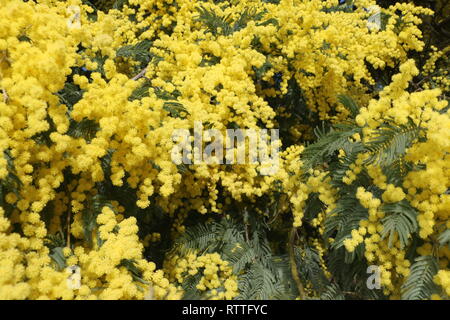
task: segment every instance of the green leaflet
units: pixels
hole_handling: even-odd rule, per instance
[[[402,287],[402,300],[415,300],[428,299],[431,295],[437,291],[437,286],[434,284],[433,279],[438,270],[438,266],[436,258],[432,256],[418,256],[415,260],[410,269],[410,274]]]
[[[392,247],[395,235],[398,235],[401,245],[402,250],[408,243],[410,235],[417,231],[418,227],[417,220],[417,211],[405,200],[400,202],[387,204],[383,205],[381,209],[387,214],[382,220],[383,230],[381,234],[383,238],[389,237],[389,247]]]

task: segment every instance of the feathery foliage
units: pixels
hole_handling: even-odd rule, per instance
[[[437,273],[438,269],[436,258],[432,256],[421,256],[416,258],[415,262],[411,265],[411,273],[402,287],[402,299],[407,300],[411,300],[424,299],[428,298],[432,294],[436,292],[436,286],[433,281],[433,276]]]

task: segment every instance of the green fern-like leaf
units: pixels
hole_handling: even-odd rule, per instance
[[[46,235],[44,244],[50,249],[52,249],[58,247],[65,247],[66,243],[65,239],[64,238],[64,234],[60,231],[55,234]]]
[[[401,185],[405,176],[411,171],[414,167],[411,163],[407,162],[402,158],[399,158],[393,162],[389,165],[384,167],[383,169],[383,173],[385,174],[387,179],[387,183],[393,184],[396,185]]]
[[[211,32],[213,35],[217,35],[221,34],[226,35],[230,35],[233,29],[231,25],[231,21],[230,16],[225,17],[221,17],[217,15],[214,11],[210,11],[203,7],[199,7],[197,10],[199,14],[196,20],[203,23],[206,27],[207,32]]]
[[[395,238],[397,234],[401,244],[402,249],[407,245],[409,236],[416,231],[418,227],[416,219],[417,213],[415,209],[405,200],[399,202],[386,204],[382,206],[382,210],[387,214],[382,220],[383,230],[381,234],[383,239],[389,236],[389,247],[391,247]]]
[[[64,88],[55,94],[55,95],[59,97],[61,103],[65,104],[69,109],[69,110],[82,98],[84,90],[81,89],[76,85],[72,83],[69,82],[65,83]]]
[[[226,260],[230,261],[233,267],[233,273],[238,274],[245,269],[248,265],[257,260],[257,255],[254,249],[244,242],[245,243],[239,243],[235,245],[231,245],[232,247],[225,256]]]
[[[58,271],[60,271],[64,270],[67,266],[65,257],[62,250],[63,250],[63,247],[56,247],[52,249],[51,248],[49,256],[52,260],[54,263]]]
[[[199,224],[189,228],[186,231],[177,241],[178,245],[177,248],[181,250],[182,253],[187,253],[191,251],[196,250],[202,251],[209,247],[211,243],[214,244],[218,241],[217,223],[212,223],[210,224]]]
[[[341,125],[337,125],[328,132],[327,133],[316,131],[319,135],[318,140],[314,143],[306,147],[302,154],[303,168],[306,171],[314,167],[325,160],[325,158],[331,156],[340,149],[344,148],[350,143],[349,138],[362,130],[354,124],[343,124]]]
[[[416,258],[410,269],[410,274],[402,287],[402,300],[419,300],[428,299],[432,294],[436,292],[436,286],[433,281],[433,276],[437,273],[438,269],[438,265],[435,257],[431,256],[421,256]]]
[[[346,194],[349,188],[354,188],[348,185],[344,182],[344,177],[346,177],[351,165],[355,163],[359,154],[364,151],[364,145],[359,141],[358,141],[344,145],[343,149],[346,155],[341,156],[338,161],[332,161],[329,165],[329,174],[331,178],[331,183],[334,188],[341,194]],[[352,183],[355,185],[362,183],[361,179],[365,172],[364,168],[357,176],[358,178]]]
[[[152,45],[152,42],[148,40],[144,40],[134,45],[127,45],[122,47],[118,49],[116,53],[116,57],[132,58],[134,60],[142,63],[143,64],[148,64],[151,58],[150,49]]]
[[[141,283],[148,285],[150,283],[149,282],[144,280],[143,278],[142,271],[136,264],[135,260],[131,259],[122,259],[120,265],[121,266],[125,267],[130,273],[133,279],[134,280]]]
[[[83,138],[87,141],[90,141],[95,137],[97,132],[100,128],[98,124],[93,120],[88,119],[84,119],[79,122],[78,122],[72,120],[69,127],[67,134],[72,137],[77,138]]]
[[[232,20],[230,15],[223,17],[220,16],[213,11],[207,9],[203,7],[198,7],[197,10],[199,14],[196,20],[202,22],[206,27],[207,32],[210,32],[214,35],[223,35],[227,36],[244,28],[247,26],[248,22],[253,21],[258,22],[263,18],[267,11],[258,12],[253,8],[246,8],[234,22]],[[257,25],[266,25],[271,24],[278,25],[277,19],[269,19]]]
[[[0,180],[0,197],[1,205],[5,210],[8,207],[12,207],[8,203],[4,201],[4,196],[9,192],[13,192],[20,200],[21,196],[19,191],[23,185],[17,174],[14,164],[14,159],[11,154],[9,148],[3,152],[4,157],[6,160],[8,173],[6,177]],[[7,214],[11,210],[6,210]]]
[[[251,21],[255,21],[255,22],[259,21],[263,18],[267,11],[266,10],[259,12],[257,12],[255,8],[251,7],[253,8],[246,8],[242,14],[240,16],[234,23],[233,28],[233,32],[239,31],[240,30],[246,27],[247,23]]]
[[[202,276],[202,273],[197,273],[196,275],[185,277],[187,278],[183,281],[182,286],[184,292],[183,296],[183,300],[201,300],[202,298],[202,292],[196,287],[200,280]]]
[[[411,119],[409,119],[408,123],[404,125],[396,125],[388,122],[380,126],[374,133],[374,137],[369,142],[365,144],[365,148],[370,152],[370,157],[366,160],[365,164],[371,164],[375,163],[384,166],[388,166],[404,155],[408,147],[418,138],[420,131]]]
[[[165,103],[164,101],[163,109],[170,113],[171,117],[179,118],[184,119],[189,113],[181,103],[170,101],[166,101]]]
[[[359,111],[359,108],[356,102],[350,97],[346,95],[339,95],[338,97],[338,101],[351,113],[352,117],[356,117]]]
[[[239,287],[240,295],[237,299],[250,300],[263,300],[274,299],[282,290],[281,284],[277,282],[277,279],[271,270],[266,267],[260,262],[256,262],[250,266],[250,268],[239,280]]]
[[[360,260],[363,255],[363,249],[361,253],[356,253],[361,257],[352,261],[352,260],[348,258],[345,247],[341,247],[336,250],[330,251],[326,257],[326,261],[329,272],[332,274],[332,278],[334,282],[339,288],[338,292],[342,293],[346,299],[379,299],[384,298],[382,295],[382,291],[376,290],[368,289],[367,284],[367,265]],[[353,253],[354,258],[357,255]],[[355,251],[358,251],[358,246]]]
[[[449,248],[450,246],[450,229],[447,229],[441,233],[438,238],[439,244],[443,246],[443,245],[448,244]]]
[[[151,87],[149,82],[146,82],[141,86],[135,89],[132,93],[128,99],[131,101],[143,99],[142,98],[149,96],[149,88]]]
[[[175,100],[181,95],[179,91],[178,90],[174,90],[174,91],[170,93],[164,90],[157,87],[158,88],[154,88],[156,96],[161,99],[166,100]]]
[[[329,237],[334,235],[335,241],[331,244],[332,248],[337,249],[343,246],[344,240],[351,237],[351,231],[358,228],[360,220],[366,219],[368,215],[367,211],[353,195],[349,194],[338,200],[336,208],[332,211],[325,221],[325,234]]]
[[[345,296],[341,291],[338,285],[336,284],[331,284],[326,287],[325,288],[323,292],[320,296],[320,299],[323,300],[345,300]]]
[[[306,243],[304,248],[295,247],[297,264],[301,275],[303,279],[307,279],[311,283],[314,290],[317,291],[321,291],[328,283],[328,282],[321,266],[320,256],[316,249],[309,246]]]

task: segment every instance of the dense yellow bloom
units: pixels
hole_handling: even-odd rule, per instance
[[[167,261],[165,268],[169,270],[169,274],[170,280],[181,284],[187,277],[196,275],[198,273],[203,274],[196,286],[198,290],[206,292],[206,297],[209,299],[232,299],[238,295],[237,277],[232,272],[232,268],[227,261],[222,260],[219,254],[217,253],[199,255],[191,253],[184,257],[174,256]]]
[[[238,203],[254,204],[267,198],[268,207],[276,203],[279,216],[291,214],[293,228],[305,227],[305,210],[314,195],[322,205],[316,217],[307,223],[321,235],[325,235],[327,221],[334,214],[340,194],[331,180],[327,166],[304,170],[304,142],[311,140],[313,128],[301,121],[286,129],[294,139],[284,142],[277,173],[263,176],[264,164],[175,164],[170,156],[175,144],[171,136],[176,129],[194,130],[197,121],[222,133],[230,128],[267,129],[283,127],[285,119],[293,117],[287,102],[275,108],[268,101],[289,95],[292,81],[298,86],[311,113],[317,113],[317,121],[340,122],[349,118],[350,113],[337,98],[341,93],[353,96],[360,107],[354,120],[362,131],[349,137],[349,141],[368,142],[387,119],[405,127],[411,121],[422,130],[406,152],[405,160],[418,168],[405,175],[402,185],[390,181],[387,173],[374,163],[367,163],[370,152],[360,154],[343,174],[342,182],[349,187],[363,171],[371,179],[379,194],[366,187],[356,188],[356,205],[367,211],[367,216],[351,225],[356,227],[342,243],[350,253],[363,244],[366,262],[380,264],[384,293],[394,295],[409,273],[410,262],[399,238],[388,239],[384,233],[385,206],[409,201],[417,213],[418,233],[425,243],[417,252],[428,256],[439,232],[449,227],[450,201],[450,130],[450,112],[441,94],[450,87],[448,72],[433,76],[437,64],[445,60],[448,49],[433,52],[425,65],[426,90],[406,90],[420,71],[407,53],[423,49],[419,16],[432,14],[430,10],[401,2],[382,10],[388,18],[382,29],[368,27],[369,12],[364,9],[376,3],[371,0],[355,0],[356,9],[351,12],[330,10],[336,1],[309,0],[282,0],[277,4],[264,1],[226,1],[226,6],[211,1],[202,3],[206,9],[232,21],[253,10],[264,14],[230,30],[225,27],[217,30],[199,21],[199,3],[186,0],[129,0],[122,10],[96,11],[96,19],[92,19],[93,9],[79,1],[42,0],[38,1],[0,0],[0,154],[0,176],[3,197],[0,212],[0,299],[177,299],[182,297],[182,285],[189,276],[202,274],[196,287],[209,299],[232,299],[238,296],[238,275],[233,274],[233,267],[217,253],[195,253],[183,256],[167,255],[162,271],[148,257],[153,245],[166,237],[174,238],[185,232],[187,219],[198,213],[224,215]],[[368,93],[368,86],[377,86],[370,70],[400,69],[390,83],[377,93]],[[449,294],[448,250],[440,248],[440,269],[434,280]],[[147,228],[161,211],[170,222],[167,234]],[[125,199],[103,203],[103,183],[123,192]],[[132,46],[143,46],[146,67],[142,70],[134,55],[126,52]],[[313,243],[323,269],[328,246],[315,239]],[[338,158],[343,160],[351,150],[340,149]],[[66,93],[67,88],[75,88],[76,97]],[[73,267],[80,272],[72,275],[65,267]],[[137,210],[124,210],[129,201]],[[204,144],[212,140],[212,136],[202,136]]]

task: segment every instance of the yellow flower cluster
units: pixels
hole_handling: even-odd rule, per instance
[[[205,292],[207,298],[212,300],[219,299],[232,299],[238,295],[237,275],[233,275],[232,268],[227,261],[222,260],[221,256],[217,253],[210,253],[199,255],[194,253],[190,253],[182,257],[175,255],[166,261],[165,269],[167,269],[170,280],[176,283],[182,284],[188,277],[196,276],[198,274],[202,275],[196,285],[197,290]]]
[[[448,130],[441,129],[450,127],[450,121],[449,112],[440,112],[448,103],[444,100],[438,100],[442,90],[438,89],[427,90],[410,93],[405,90],[418,71],[413,60],[409,60],[400,66],[400,73],[393,76],[391,84],[381,91],[378,99],[371,100],[367,107],[360,108],[360,112],[355,121],[363,127],[364,141],[370,141],[376,129],[387,119],[391,119],[399,125],[406,125],[408,121],[412,121],[426,132],[426,138],[419,142],[415,141],[407,151],[404,161],[410,161],[417,165],[422,164],[424,169],[412,170],[407,174],[402,185],[398,186],[387,183],[387,177],[376,164],[367,164],[366,169],[374,184],[383,192],[380,199],[374,198],[372,193],[365,191],[363,187],[358,188],[356,195],[362,206],[368,209],[369,219],[360,221],[360,228],[352,231],[352,238],[344,240],[345,248],[351,252],[356,246],[364,241],[365,245],[365,256],[368,261],[382,263],[382,282],[386,292],[394,293],[398,285],[393,286],[403,277],[408,277],[410,262],[405,259],[405,252],[401,246],[398,237],[394,237],[393,246],[388,245],[387,239],[382,239],[383,226],[381,222],[385,215],[380,205],[400,202],[406,198],[419,213],[417,219],[420,230],[418,235],[430,243],[434,237],[449,220],[448,207],[449,200],[446,191],[450,187],[447,168],[449,163]],[[442,257],[441,264],[445,269],[448,263],[448,259],[445,254],[445,249],[441,249],[440,253]],[[420,249],[420,255],[432,254],[431,250]],[[366,153],[363,158],[367,159],[370,154]],[[342,181],[350,183],[354,180]]]
[[[144,247],[148,247],[149,246],[151,242],[156,242],[160,241],[161,237],[161,234],[156,232],[155,233],[151,233],[146,236],[143,240],[143,243]]]
[[[435,283],[441,286],[444,290],[447,296],[450,296],[450,271],[446,270],[441,270],[435,275],[434,279]]]
[[[364,162],[364,157],[360,155],[358,155],[358,157],[355,162],[356,163],[352,163],[349,167],[349,170],[346,171],[346,176],[343,177],[342,181],[347,184],[351,184],[354,180],[355,181],[357,175],[361,172],[362,168],[363,160]]]
[[[380,262],[386,292],[393,292],[397,279],[407,276],[409,264],[398,238],[390,248],[387,239],[382,239],[382,205],[407,199],[419,213],[420,235],[427,244],[433,241],[438,229],[447,226],[450,209],[450,131],[450,119],[441,90],[430,85],[430,89],[409,93],[406,88],[419,71],[412,60],[408,60],[408,51],[422,49],[419,14],[431,14],[430,10],[403,3],[396,4],[382,11],[389,18],[380,30],[367,27],[368,12],[364,9],[376,3],[371,0],[356,0],[353,12],[333,11],[335,0],[282,0],[277,4],[264,1],[227,1],[225,6],[211,1],[202,3],[204,8],[237,23],[243,12],[265,13],[228,30],[225,26],[217,29],[203,22],[198,2],[185,0],[135,0],[129,0],[122,10],[96,11],[96,19],[90,19],[93,9],[80,0],[42,0],[38,1],[0,0],[0,155],[0,181],[7,186],[0,217],[0,299],[106,299],[181,298],[179,287],[189,277],[201,273],[197,288],[213,299],[232,299],[238,295],[237,279],[230,265],[217,253],[167,257],[164,267],[167,277],[143,256],[144,247],[161,239],[160,232],[139,233],[135,212],[126,212],[124,203],[113,201],[91,217],[92,228],[86,228],[86,212],[94,212],[89,204],[101,195],[101,183],[107,183],[120,190],[131,190],[138,210],[152,211],[156,206],[170,218],[173,238],[185,231],[184,221],[193,213],[224,213],[233,203],[247,201],[251,203],[281,192],[279,211],[293,214],[293,227],[302,227],[307,199],[314,193],[325,206],[311,224],[323,235],[327,218],[336,207],[337,192],[326,169],[301,170],[304,146],[295,142],[311,137],[311,127],[300,123],[288,129],[295,141],[282,152],[278,171],[272,176],[262,175],[262,164],[242,165],[203,164],[177,166],[171,159],[172,133],[179,129],[193,130],[197,121],[222,132],[231,127],[252,129],[281,127],[284,119],[292,116],[287,105],[272,109],[268,101],[289,93],[289,80],[294,80],[301,89],[311,112],[317,112],[319,120],[346,120],[350,113],[338,101],[338,94],[350,94],[362,106],[356,120],[364,136],[355,135],[351,139],[366,142],[387,118],[391,118],[399,125],[406,125],[410,119],[423,130],[421,138],[409,148],[405,160],[421,167],[408,173],[402,186],[392,184],[376,165],[365,165],[368,154],[360,156],[344,175],[343,183],[350,185],[364,169],[383,192],[380,200],[364,188],[358,188],[357,198],[370,214],[343,244],[350,252],[364,241],[366,260]],[[376,84],[369,69],[393,68],[400,63],[400,71],[375,99],[367,91],[367,86]],[[68,267],[76,266],[81,272],[72,281],[81,283],[79,289],[70,289],[67,283],[69,275],[54,261],[56,252],[64,246],[63,259]],[[143,68],[125,49],[150,42],[150,62]],[[434,65],[446,57],[435,52],[424,68],[431,80],[448,88],[447,73],[433,79]],[[64,245],[52,249],[45,240],[61,231],[65,233]],[[448,273],[440,273],[436,281],[448,289]],[[326,248],[315,242],[322,263]],[[77,97],[67,96],[66,88],[76,88]],[[145,93],[137,100],[132,97],[143,88]],[[448,262],[448,254],[443,251],[443,259]],[[80,133],[87,126],[89,133]]]
[[[306,199],[308,198],[308,190],[306,184],[302,183],[299,183],[301,174],[301,167],[302,163],[300,159],[300,155],[304,148],[303,146],[293,146],[286,149],[282,156],[282,160],[286,162],[282,166],[286,168],[286,172],[282,171],[278,174],[278,179],[282,182],[284,190],[288,190],[287,194],[289,203],[293,205],[292,211],[294,218],[293,226],[298,227],[302,225],[303,211]]]
[[[431,89],[437,87],[441,88],[441,90],[446,91],[450,91],[450,76],[449,72],[450,60],[448,56],[450,52],[450,45],[445,48],[439,51],[436,47],[432,47],[432,51],[429,58],[425,63],[423,67],[423,71],[424,81],[423,87],[426,89]],[[438,64],[442,64],[442,68],[437,68]]]
[[[152,290],[154,297],[160,299],[179,299],[180,291],[171,285],[161,270],[156,270],[155,264],[142,258],[142,252],[143,248],[137,236],[136,220],[132,218],[125,219],[118,223],[116,214],[110,209],[105,207],[97,218],[101,235],[93,249],[88,249],[78,244],[72,249],[67,247],[62,250],[65,257],[65,265],[80,268],[79,277],[69,278],[72,274],[66,270],[59,271],[52,267],[49,250],[41,237],[22,237],[16,233],[10,232],[11,228],[9,221],[4,216],[3,209],[0,213],[0,252],[2,273],[0,277],[0,298],[6,299],[142,299],[146,296],[148,291]],[[140,270],[142,275],[140,280],[136,280],[127,268],[125,263],[130,263]],[[75,286],[78,280],[79,287],[70,287],[69,279]]]

